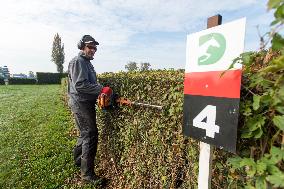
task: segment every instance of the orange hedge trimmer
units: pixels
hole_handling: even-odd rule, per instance
[[[156,108],[161,110],[163,107],[158,105],[154,105],[145,103],[141,103],[133,101],[130,101],[129,99],[122,97],[120,97],[116,94],[114,94],[110,96],[103,94],[101,94],[98,98],[98,106],[102,109],[107,109],[116,107],[121,106],[125,106],[123,105],[130,106],[134,105],[137,106],[141,106],[145,107]]]

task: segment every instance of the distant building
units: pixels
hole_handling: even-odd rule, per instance
[[[12,74],[12,77],[15,78],[27,78],[29,77],[25,74],[21,73],[19,74]]]
[[[0,67],[0,77],[6,78],[4,79],[10,78],[10,74],[9,70],[7,66],[3,66],[5,67]]]
[[[2,67],[0,67],[0,78],[4,78],[4,75]]]

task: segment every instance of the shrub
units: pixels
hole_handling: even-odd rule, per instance
[[[269,0],[268,5],[268,9],[275,9],[274,15],[275,19],[271,24],[271,31],[264,35],[269,37],[265,43],[271,42],[271,49],[268,51],[263,50],[259,52],[247,52],[240,55],[233,63],[240,61],[244,66],[243,73],[244,71],[243,88],[241,98],[240,111],[241,117],[239,125],[239,130],[240,138],[238,146],[239,150],[238,156],[229,159],[228,162],[232,167],[229,174],[230,182],[232,187],[259,188],[284,188],[284,152],[283,148],[284,142],[284,53],[284,39],[279,30],[283,26],[284,20],[284,16],[283,12],[284,6],[284,1]]]
[[[9,83],[10,85],[17,84],[36,84],[37,80],[36,82],[36,79],[32,79],[22,78],[9,78]]]
[[[1,78],[0,76],[0,85],[4,85],[5,83],[4,78]]]
[[[198,142],[183,136],[182,131],[183,101],[183,71],[165,71],[157,71],[109,74],[102,74],[99,78],[102,85],[108,85],[121,95],[135,101],[161,105],[165,106],[163,111],[140,107],[124,107],[111,111],[100,111],[98,115],[101,134],[100,158],[105,169],[113,170],[112,166],[116,166],[118,176],[124,180],[117,179],[115,185],[121,188],[178,188],[194,188],[197,184],[198,155],[199,151]],[[284,99],[283,55],[277,51],[244,52],[235,62],[241,61],[244,65],[241,94],[240,111],[238,130],[237,154],[235,155],[218,149],[214,150],[212,173],[212,188],[230,188],[247,187],[266,188],[264,186],[283,187],[284,169],[283,159],[284,155],[283,149]]]
[[[61,83],[61,79],[68,76],[68,74],[66,73],[48,73],[42,72],[38,72],[36,73],[37,77],[37,83],[40,84],[59,84]]]
[[[98,77],[100,81],[104,86],[109,85],[116,93],[133,101],[141,102],[159,105],[163,105],[163,110],[135,106],[131,107],[124,107],[114,110],[98,112],[98,124],[101,135],[99,147],[100,165],[109,173],[118,176],[114,180],[114,185],[118,188],[191,188],[197,187],[198,161],[198,155],[199,151],[198,142],[183,136],[182,132],[183,102],[183,85],[184,71],[167,70],[153,71],[145,72],[124,72],[113,74],[103,74]],[[225,186],[226,183],[222,176],[215,176],[214,181],[219,186]],[[219,157],[219,151],[215,151],[215,155]]]

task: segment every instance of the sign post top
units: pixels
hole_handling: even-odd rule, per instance
[[[217,15],[210,17],[207,19],[207,28],[215,27],[216,26],[221,25],[222,21],[222,16],[218,14]]]

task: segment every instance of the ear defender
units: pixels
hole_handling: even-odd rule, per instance
[[[99,45],[99,44],[92,36],[88,35],[84,35],[78,43],[77,45],[78,49],[83,50],[83,49],[85,45],[85,43],[89,43],[91,42],[95,44],[95,45]]]
[[[85,45],[83,41],[86,36],[85,34],[80,40],[77,45],[78,49],[83,50],[84,46]]]

